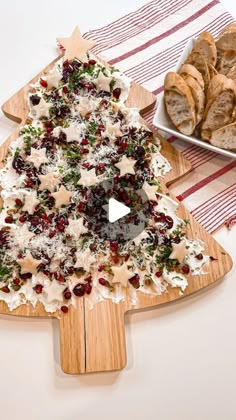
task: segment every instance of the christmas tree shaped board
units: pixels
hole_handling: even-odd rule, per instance
[[[20,123],[17,129],[1,147],[0,158],[4,161],[0,175],[2,203],[0,219],[0,313],[29,317],[57,317],[60,326],[61,365],[64,372],[73,374],[121,369],[126,363],[124,316],[127,311],[151,307],[172,301],[195,292],[215,282],[230,270],[232,263],[231,258],[213,238],[196,222],[182,205],[178,206],[166,187],[191,169],[190,164],[166,141],[146,127],[139,115],[156,104],[153,95],[129,80],[117,70],[108,66],[88,52],[95,43],[83,39],[77,27],[71,37],[58,39],[65,52],[2,106],[6,116]],[[127,215],[110,224],[108,216],[110,198],[131,208]]]

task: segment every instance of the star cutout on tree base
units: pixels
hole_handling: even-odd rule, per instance
[[[32,273],[32,274],[36,274],[37,272],[37,268],[39,265],[41,261],[39,260],[34,259],[31,254],[27,254],[24,258],[16,260],[18,261],[16,262],[20,265],[21,269],[21,274]]]
[[[87,62],[87,51],[91,49],[95,46],[96,42],[92,40],[87,40],[83,38],[79,29],[77,25],[71,36],[66,38],[57,38],[57,40],[61,46],[65,47],[65,52],[64,59],[69,61],[74,59],[76,58],[83,62]]]
[[[134,276],[134,273],[128,269],[128,267],[127,263],[124,263],[120,266],[112,266],[111,269],[114,275],[112,281],[112,283],[119,283],[123,285],[125,287],[127,287],[128,280]]]

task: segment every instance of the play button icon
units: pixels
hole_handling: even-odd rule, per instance
[[[117,221],[123,217],[129,214],[131,210],[130,209],[129,207],[113,198],[110,198],[108,204],[108,219],[110,223],[113,223]]]

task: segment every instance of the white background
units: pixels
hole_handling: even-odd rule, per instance
[[[236,420],[236,283],[235,270],[221,282],[209,289],[183,301],[143,313],[132,314],[126,317],[126,329],[128,364],[124,371],[80,376],[67,376],[61,372],[59,361],[59,340],[56,320],[30,320],[0,316],[0,419],[5,420],[121,420]],[[146,0],[93,0],[82,2],[78,0],[42,0],[38,2],[26,0],[2,0],[0,6],[0,47],[1,51],[0,68],[0,105],[56,56],[55,37],[68,35],[77,23],[83,31],[106,24],[146,3]],[[236,258],[236,228],[230,232],[223,229],[213,236]],[[0,141],[13,131],[14,123],[8,121],[0,114]],[[223,0],[224,5],[236,16],[236,6],[232,0]]]

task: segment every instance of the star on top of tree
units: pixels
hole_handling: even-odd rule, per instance
[[[63,205],[68,205],[72,196],[72,192],[68,191],[62,184],[57,192],[51,194],[53,198],[54,196],[55,202],[55,207],[58,208],[62,206]]]
[[[37,149],[33,148],[31,148],[30,154],[31,155],[27,156],[26,160],[34,165],[36,169],[39,169],[42,164],[44,163],[48,163],[48,159],[46,155],[46,148]]]
[[[127,174],[135,174],[134,166],[136,162],[136,160],[128,158],[127,157],[126,155],[123,155],[122,159],[117,163],[115,165],[120,171],[120,175],[121,177]]]
[[[71,36],[66,38],[57,38],[58,43],[65,48],[65,52],[64,59],[69,61],[74,59],[76,58],[83,62],[87,62],[87,51],[91,49],[95,46],[96,42],[92,40],[87,40],[83,38],[79,29],[77,25]]]
[[[125,287],[127,287],[128,280],[134,276],[134,272],[130,271],[126,262],[119,266],[112,266],[111,269],[114,275],[112,279],[112,283],[120,283]]]
[[[180,262],[178,263],[182,263],[184,259],[188,252],[187,248],[186,247],[186,242],[184,238],[181,242],[177,243],[172,243],[172,251],[169,257],[171,259],[176,259]]]
[[[49,192],[53,192],[54,191],[56,186],[60,183],[60,179],[57,175],[56,173],[51,172],[45,175],[39,175],[38,177],[40,181],[39,190],[43,190],[45,189],[51,191]]]
[[[17,263],[20,265],[21,269],[21,274],[32,273],[32,274],[36,274],[37,272],[37,268],[39,265],[41,261],[33,258],[31,254],[29,252],[24,258],[18,259],[17,258]]]

